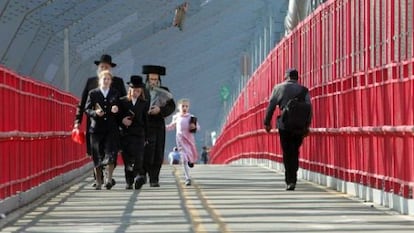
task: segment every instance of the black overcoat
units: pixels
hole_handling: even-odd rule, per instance
[[[105,98],[104,96],[99,88],[96,88],[90,91],[85,105],[85,111],[89,118],[91,122],[89,128],[89,133],[106,133],[110,131],[118,131],[119,129],[118,125],[119,113],[112,113],[111,110],[112,106],[117,105],[119,110],[119,101],[120,97],[118,93],[114,88],[110,88],[107,96]],[[99,107],[103,109],[104,115],[99,117],[96,113],[96,109]]]
[[[81,99],[77,106],[77,109],[75,117],[75,123],[81,124],[86,102],[87,101],[88,93],[93,89],[97,88],[98,86],[98,82],[99,78],[95,76],[96,77],[92,77],[88,78],[84,88],[82,92]],[[118,92],[120,96],[124,96],[126,95],[126,91],[124,82],[122,78],[114,76],[113,79],[111,86],[112,87]],[[88,122],[87,126],[87,128],[89,124]]]

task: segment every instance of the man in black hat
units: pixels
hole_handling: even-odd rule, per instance
[[[149,175],[150,187],[159,187],[159,173],[164,160],[165,140],[166,133],[165,132],[165,123],[164,118],[172,114],[175,110],[176,106],[171,94],[167,87],[161,86],[161,81],[160,76],[165,75],[166,71],[165,67],[153,65],[144,65],[142,73],[147,75],[146,82],[146,97],[150,102],[150,108],[148,112],[148,133],[147,138],[148,142],[145,147],[144,166],[145,172]]]
[[[121,98],[121,116],[122,122],[121,126],[122,128],[121,139],[122,155],[125,167],[124,167],[126,183],[126,189],[132,189],[134,184],[135,189],[140,189],[145,182],[145,174],[143,166],[144,156],[144,148],[147,131],[149,103],[145,97],[145,85],[141,76],[137,75],[130,76],[130,82],[127,82],[129,88],[127,96]]]
[[[112,67],[116,67],[116,64],[112,62],[112,57],[104,53],[99,60],[93,62],[97,65],[97,76],[92,77],[88,78],[84,88],[82,92],[81,100],[78,104],[74,123],[74,129],[78,129],[80,124],[82,123],[82,120],[85,109],[84,108],[87,100],[88,94],[91,90],[98,87],[98,79],[99,81],[98,75],[101,71],[106,70],[111,71]],[[120,96],[126,96],[126,91],[123,79],[119,77],[113,76],[113,78],[111,86],[119,92]],[[86,143],[87,155],[91,157],[91,147],[89,129],[90,121],[87,117],[86,132]],[[115,181],[112,182],[115,183]]]
[[[265,130],[270,133],[271,127],[271,121],[274,111],[277,105],[282,111],[282,115],[277,117],[277,127],[279,132],[280,140],[283,152],[283,161],[285,169],[285,174],[286,190],[295,190],[297,179],[297,171],[299,167],[299,149],[303,141],[303,137],[307,135],[309,125],[310,125],[312,116],[311,111],[311,105],[310,96],[307,88],[298,83],[298,71],[295,69],[287,69],[285,76],[285,81],[275,86],[272,93],[266,112],[266,115],[264,121]],[[298,129],[290,126],[293,124],[286,124],[290,122],[285,117],[281,117],[288,114],[283,112],[286,111],[293,100],[297,100],[304,110],[300,115],[294,117],[297,121],[298,125],[303,125],[303,130],[296,130]]]

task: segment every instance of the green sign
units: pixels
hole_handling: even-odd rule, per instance
[[[222,101],[226,101],[229,97],[230,95],[230,91],[228,87],[226,86],[221,86],[220,90],[220,94]]]

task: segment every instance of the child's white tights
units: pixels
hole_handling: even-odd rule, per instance
[[[186,180],[190,180],[191,178],[189,173],[190,167],[188,165],[188,161],[183,161],[183,165],[185,178]]]

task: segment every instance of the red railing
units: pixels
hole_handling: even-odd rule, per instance
[[[61,174],[80,167],[91,160],[85,157],[85,146],[73,143],[70,134],[75,112],[75,106],[78,101],[76,97],[61,91],[51,86],[17,74],[4,67],[0,67],[0,183],[0,200],[20,192],[25,191]]]
[[[281,162],[281,152],[277,130],[268,135],[263,129],[264,112],[273,86],[283,81],[284,71],[290,67],[296,67],[299,71],[302,83],[310,89],[314,111],[311,133],[302,146],[300,164],[302,168],[345,180],[362,184],[411,198],[414,185],[414,101],[412,95],[414,91],[414,52],[413,21],[414,5],[408,0],[386,0],[382,1],[356,0],[331,0],[323,4],[277,45],[253,75],[235,102],[211,153],[212,163],[226,163],[242,158],[263,158]]]

